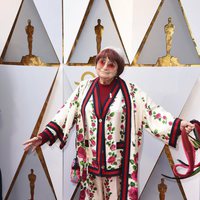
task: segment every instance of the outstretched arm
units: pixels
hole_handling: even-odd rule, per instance
[[[45,129],[40,133],[39,133],[37,137],[34,137],[28,140],[23,144],[24,145],[24,150],[27,151],[31,149],[32,149],[33,152],[38,146],[40,146],[49,141],[51,143],[48,145],[52,145],[57,139],[57,138],[61,141],[60,148],[63,148],[65,144],[68,137],[68,135],[76,120],[77,114],[77,109],[79,106],[79,98],[80,86],[75,90],[70,97],[62,107],[57,113],[51,121],[47,124]]]

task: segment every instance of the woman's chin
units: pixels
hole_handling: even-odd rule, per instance
[[[111,77],[104,75],[100,76],[100,79],[104,79],[107,80],[111,79]]]

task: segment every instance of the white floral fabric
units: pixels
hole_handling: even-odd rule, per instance
[[[77,156],[79,160],[82,190],[80,198],[86,199],[86,195],[88,186],[88,176],[91,175],[102,177],[109,177],[120,176],[122,182],[120,199],[124,200],[129,199],[134,200],[138,200],[138,183],[137,179],[138,163],[138,154],[142,139],[142,132],[144,128],[154,136],[160,139],[165,143],[175,146],[177,138],[180,133],[180,119],[174,117],[160,106],[155,104],[147,95],[134,84],[126,82],[119,77],[103,107],[101,105],[98,90],[98,78],[81,82],[77,88],[41,134],[44,137],[48,138],[51,146],[57,138],[61,141],[60,147],[63,148],[70,133],[71,128],[75,125],[76,131]]]

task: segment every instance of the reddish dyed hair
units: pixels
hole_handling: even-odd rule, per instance
[[[124,70],[125,62],[122,56],[119,55],[115,50],[109,48],[105,49],[104,49],[101,51],[99,53],[96,57],[96,65],[97,63],[99,60],[99,59],[103,58],[107,58],[108,56],[108,59],[112,62],[116,62],[118,66],[117,72],[117,76],[119,76]]]

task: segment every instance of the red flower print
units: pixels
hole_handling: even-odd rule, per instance
[[[109,156],[108,163],[113,164],[115,162],[116,158],[113,156],[111,156],[110,158]]]
[[[90,129],[90,134],[93,135],[95,133],[91,130]]]
[[[124,125],[123,124],[119,127],[122,129],[124,129]]]
[[[96,150],[93,150],[92,148],[92,153],[95,158],[96,156]]]
[[[108,140],[111,140],[112,139],[112,135],[108,135]]]
[[[131,177],[134,181],[137,181],[137,172],[133,171],[135,172],[132,172]]]
[[[109,184],[107,180],[104,184],[106,186],[110,185]]]
[[[110,116],[107,116],[107,119],[108,121],[112,119],[111,118]]]
[[[129,194],[130,199],[133,200],[138,200],[138,189],[134,187],[131,187],[128,192]]]
[[[83,134],[78,134],[77,139],[78,143],[79,142],[83,141],[83,137],[84,139]]]
[[[95,146],[96,142],[93,140],[91,140],[91,146]]]
[[[95,127],[95,123],[90,124],[93,126],[91,127]]]
[[[85,181],[87,176],[87,174],[86,170],[83,170],[82,175],[82,181]]]
[[[150,116],[152,115],[152,111],[150,109],[149,112],[148,112]]]
[[[156,120],[157,119],[161,118],[161,114],[159,113],[158,112],[155,116]]]
[[[163,116],[163,119],[166,120],[168,118],[165,116]]]
[[[110,147],[110,148],[112,151],[116,149],[116,145],[112,144]]]
[[[90,175],[89,178],[92,182],[95,178],[94,175]]]
[[[80,129],[79,128],[79,125],[77,123],[76,125],[76,130]]]
[[[79,158],[83,158],[84,161],[86,161],[86,152],[84,148],[83,147],[79,147],[78,150],[78,156]]]
[[[112,129],[112,127],[110,125],[108,128],[108,131],[111,131]]]
[[[138,163],[138,154],[137,152],[134,156],[134,162],[137,163]]]
[[[170,121],[168,124],[171,126],[173,123]]]
[[[164,137],[166,138],[164,139],[169,140],[169,137],[167,136]]]
[[[89,196],[91,197],[89,198],[91,198],[95,197],[94,196],[93,192],[92,194],[91,192]]]
[[[80,194],[80,198],[78,199],[82,200],[85,200],[86,194],[85,195],[85,190],[81,190]]]
[[[142,132],[140,131],[138,131],[138,136],[142,136]]]

